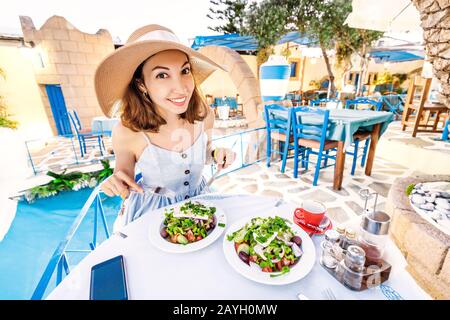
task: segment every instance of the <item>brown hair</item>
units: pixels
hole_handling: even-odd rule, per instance
[[[138,88],[138,81],[142,79],[142,69],[147,60],[140,64],[136,70],[122,100],[122,108],[121,121],[123,125],[136,132],[141,131],[159,132],[159,126],[166,124],[165,119],[157,112],[155,107],[148,95],[144,95]],[[190,123],[194,123],[194,121],[201,121],[206,118],[208,110],[206,102],[203,99],[199,89],[195,86],[186,111],[178,116],[183,119],[185,119]]]

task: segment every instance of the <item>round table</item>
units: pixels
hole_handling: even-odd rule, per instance
[[[323,289],[331,288],[337,299],[387,299],[380,287],[376,287],[360,292],[351,291],[338,282],[319,264],[320,246],[323,236],[313,236],[313,241],[316,248],[316,263],[308,275],[297,282],[281,286],[264,285],[247,279],[236,272],[227,262],[222,249],[223,237],[228,233],[226,229],[219,239],[209,246],[196,252],[181,254],[172,254],[161,251],[152,245],[148,239],[149,218],[154,212],[149,212],[125,227],[122,232],[128,236],[124,238],[117,235],[112,236],[101,244],[80,262],[62,282],[49,295],[46,299],[89,299],[90,270],[92,266],[118,255],[124,255],[129,295],[129,299],[221,299],[225,300],[234,299],[276,300],[281,299],[296,299],[299,292],[311,299],[324,299]],[[295,204],[284,202],[275,208],[278,198],[249,195],[229,195],[207,194],[198,197],[214,204],[224,210],[227,217],[227,227],[242,217],[269,212],[291,219]],[[393,266],[389,281],[383,283],[398,292],[404,299],[426,299],[430,298],[415,282],[405,270],[406,262],[401,253],[390,241],[386,250],[386,258]]]

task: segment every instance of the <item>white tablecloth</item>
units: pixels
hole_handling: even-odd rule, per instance
[[[317,260],[311,272],[301,280],[285,286],[273,286],[257,283],[247,279],[235,272],[226,260],[222,248],[222,241],[227,229],[218,240],[209,246],[199,251],[185,254],[170,254],[159,250],[150,243],[147,236],[149,216],[153,213],[148,213],[124,228],[122,232],[129,236],[125,239],[115,235],[106,240],[77,265],[68,276],[49,294],[48,299],[89,299],[90,270],[93,265],[118,255],[124,256],[130,299],[248,299],[263,300],[296,299],[298,293],[302,293],[311,299],[325,299],[323,290],[330,287],[338,299],[387,299],[378,286],[358,293],[348,289],[338,282],[319,264],[320,252],[319,246],[324,236],[314,236],[313,241],[316,247]],[[293,204],[284,204],[275,209],[276,198],[241,195],[225,196],[211,194],[203,197],[224,209],[227,216],[228,227],[243,216],[270,211],[292,219]],[[405,269],[406,263],[401,253],[390,241],[386,250],[386,260],[393,265],[390,279],[384,283],[395,290],[404,299],[431,299],[428,295],[419,287]]]
[[[95,117],[92,119],[91,130],[91,131],[96,132],[111,132],[114,125],[118,123],[121,120],[118,118],[108,118],[104,116],[98,116],[100,117]]]

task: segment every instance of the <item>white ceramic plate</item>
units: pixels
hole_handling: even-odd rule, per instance
[[[241,219],[228,228],[223,241],[223,248],[226,259],[233,269],[245,277],[249,279],[260,283],[272,285],[286,285],[297,281],[303,278],[310,272],[314,265],[316,257],[315,247],[311,239],[306,232],[289,219],[290,224],[289,225],[294,233],[302,239],[302,246],[303,254],[297,264],[290,268],[290,272],[276,277],[270,277],[271,273],[263,272],[257,268],[252,268],[242,261],[237,254],[234,247],[234,241],[228,241],[227,236],[245,226],[252,218],[273,216],[275,215],[267,215],[255,214]]]
[[[216,207],[215,217],[216,215],[216,227],[202,240],[187,244],[186,245],[173,243],[165,239],[159,234],[163,226],[163,222],[165,218],[165,212],[171,208],[181,206],[186,202],[179,203],[166,207],[162,210],[158,210],[156,214],[152,215],[149,225],[150,224],[148,236],[151,243],[160,250],[171,253],[186,253],[196,251],[204,248],[211,244],[220,237],[220,236],[224,231],[226,227],[226,217],[224,211],[219,207],[209,202],[202,200],[191,200],[194,202],[198,202],[209,207]]]

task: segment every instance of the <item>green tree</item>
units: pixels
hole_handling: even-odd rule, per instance
[[[206,16],[214,21],[220,21],[222,24],[218,26],[209,26],[208,29],[218,32],[226,34],[236,33],[240,34],[243,33],[245,16],[245,11],[248,1],[249,0],[238,0],[234,1],[228,0],[210,0],[211,7],[209,8],[209,12]]]
[[[276,0],[266,0],[259,3],[253,2],[251,4],[246,12],[245,27],[245,34],[255,37],[258,46],[257,53],[258,51],[257,57],[258,71],[260,65],[265,62],[274,51],[273,47],[274,47],[282,36],[287,32],[286,23],[289,16],[289,12],[286,4]]]
[[[369,63],[369,56],[370,50],[376,40],[377,40],[383,36],[383,32],[361,29],[350,28],[346,24],[340,29],[336,29],[336,37],[338,42],[337,47],[337,57],[338,61],[346,61],[349,63],[351,55],[356,53],[360,58],[360,66],[361,74],[357,89],[357,95],[361,94],[362,85],[363,81],[366,77]]]
[[[329,56],[328,57],[327,50],[336,49],[336,63],[349,62],[351,54],[355,53],[364,58],[362,68],[367,66],[367,54],[373,41],[382,36],[382,33],[378,32],[351,28],[344,24],[345,19],[352,10],[351,1],[345,0],[330,0],[326,1],[318,0],[281,0],[287,6],[291,15],[287,24],[302,32],[306,33],[311,39],[315,40],[320,47],[325,61],[330,82],[330,91],[333,96],[335,92],[335,78]]]
[[[335,28],[337,24],[341,25],[345,19],[346,15],[344,15],[340,6],[340,1],[305,0],[285,0],[291,13],[291,16],[289,22],[298,30],[305,33],[319,45],[326,64],[328,76],[329,77],[331,94],[333,95],[335,91],[335,78],[327,51],[334,48],[336,43],[335,34]]]

